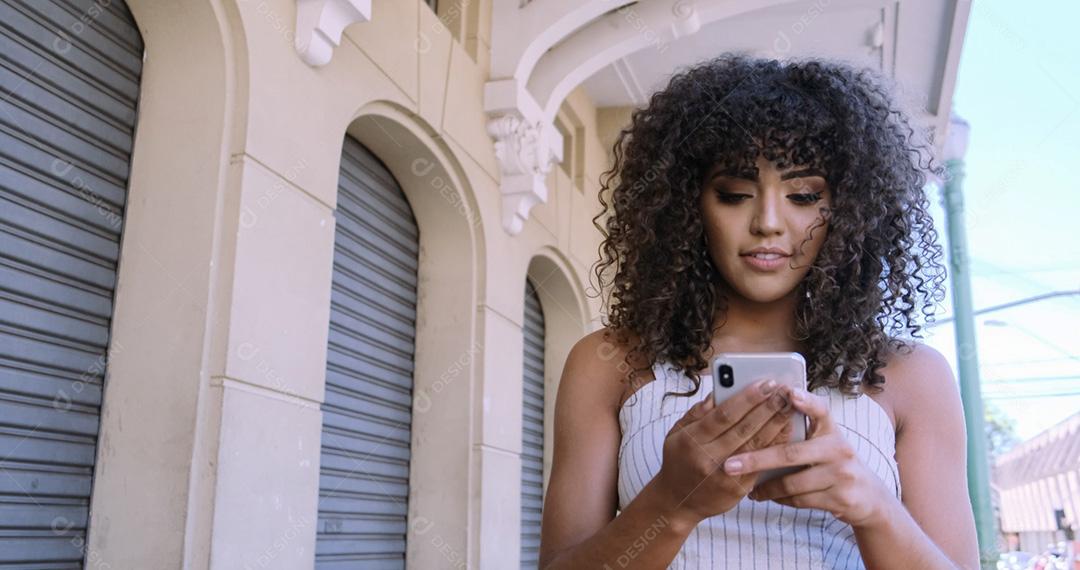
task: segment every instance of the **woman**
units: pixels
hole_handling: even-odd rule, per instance
[[[822,60],[779,62],[729,54],[675,75],[617,138],[614,164],[604,181],[606,223],[597,276],[614,297],[605,328],[581,339],[567,357],[557,398],[553,465],[543,510],[541,568],[978,568],[979,556],[966,482],[966,436],[958,391],[947,362],[934,349],[900,336],[919,336],[918,313],[932,318],[932,302],[941,300],[944,270],[923,187],[927,168],[940,175],[927,150],[874,73]],[[720,405],[713,404],[707,367],[713,353],[728,352],[796,351],[807,360],[809,392],[752,385]],[[805,442],[789,442],[786,428],[792,408],[810,417],[811,432]],[[759,470],[800,465],[806,468],[753,487]]]

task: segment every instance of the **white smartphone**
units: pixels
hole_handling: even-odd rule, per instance
[[[729,352],[719,354],[712,359],[713,394],[714,400],[717,405],[746,387],[761,379],[772,379],[779,385],[784,385],[805,390],[807,386],[805,359],[797,352]],[[808,430],[806,414],[796,411],[791,416],[791,435],[789,441],[805,441]],[[783,467],[760,472],[755,484],[759,484],[773,478],[801,470],[802,466]]]

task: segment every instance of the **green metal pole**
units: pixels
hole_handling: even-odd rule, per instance
[[[949,263],[951,272],[960,390],[963,402],[967,433],[968,485],[977,531],[982,569],[993,570],[999,557],[997,542],[998,535],[991,500],[989,463],[978,365],[970,280],[968,267],[962,186],[964,163],[962,159],[948,159],[945,164],[947,174],[943,192],[947,234],[949,241]]]

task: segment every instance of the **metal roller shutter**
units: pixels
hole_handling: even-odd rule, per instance
[[[524,344],[524,368],[521,494],[521,568],[538,568],[539,556],[541,513],[543,496],[542,489],[544,444],[544,318],[539,298],[531,282],[527,278],[525,294]]]
[[[390,172],[372,154],[351,137],[345,137],[337,207],[327,371],[321,458],[319,516],[315,564],[320,568],[404,568],[411,433],[418,255],[418,229],[408,202]]]
[[[0,0],[0,567],[41,568],[80,568],[82,564],[102,392],[142,62],[143,44],[132,16],[120,0],[109,3]]]

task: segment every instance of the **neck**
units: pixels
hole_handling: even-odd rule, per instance
[[[715,352],[802,352],[803,344],[793,338],[795,316],[798,300],[798,289],[793,290],[782,298],[766,303],[755,302],[732,292],[724,283],[717,290],[729,300],[727,310],[718,313],[715,321],[712,347]]]

